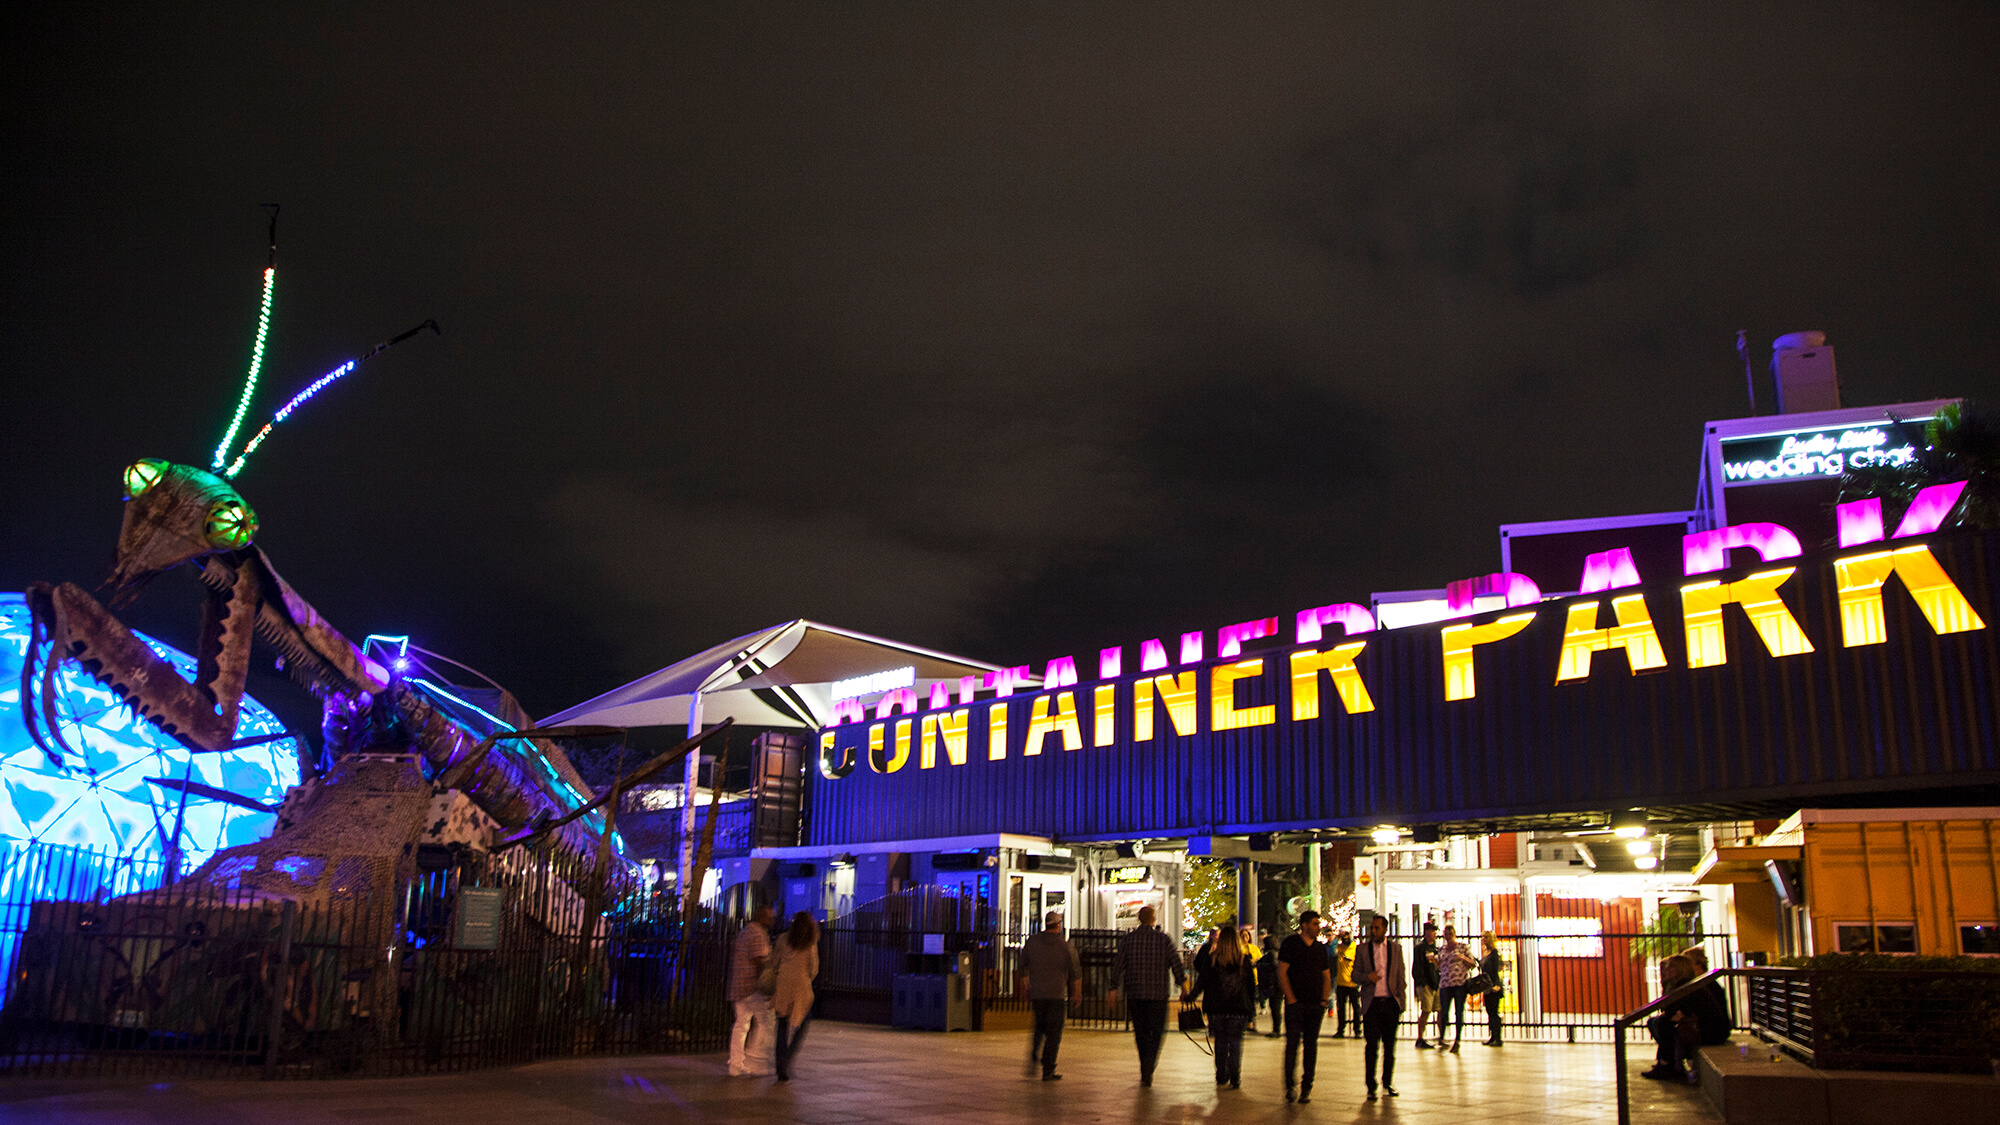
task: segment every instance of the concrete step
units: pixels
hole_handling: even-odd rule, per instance
[[[1990,1122],[2000,1125],[2000,1082],[1989,1076],[1871,1071],[1818,1071],[1766,1045],[1752,1041],[1702,1048],[1695,1062],[1702,1089],[1730,1125],[1881,1125],[1885,1122],[1934,1120],[1959,1125]]]

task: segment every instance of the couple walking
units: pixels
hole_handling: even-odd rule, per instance
[[[789,1081],[792,1063],[810,1021],[815,995],[811,984],[818,974],[818,925],[809,913],[800,911],[774,945],[769,930],[775,914],[767,904],[756,907],[750,922],[737,936],[731,962],[728,995],[736,1014],[730,1037],[729,1075],[756,1076],[775,1074],[780,1082]]]
[[[1286,1042],[1284,1060],[1285,1094],[1287,1102],[1310,1103],[1314,1083],[1318,1040],[1333,982],[1328,947],[1317,942],[1321,920],[1314,910],[1300,914],[1300,931],[1280,945],[1278,982],[1284,993]],[[1388,939],[1386,918],[1372,918],[1366,938],[1354,952],[1352,975],[1362,1032],[1365,1038],[1364,1073],[1368,1101],[1377,1100],[1381,1093],[1399,1096],[1393,1085],[1396,1031],[1407,1002],[1408,975],[1400,944]],[[1378,1092],[1377,1071],[1379,1060],[1381,1079]]]

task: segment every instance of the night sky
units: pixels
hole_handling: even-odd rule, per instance
[[[729,637],[799,615],[1004,663],[1025,663],[1496,570],[1499,523],[1691,507],[1701,421],[1748,413],[1734,333],[1748,328],[1760,371],[1779,332],[1828,331],[1850,405],[2000,393],[2000,17],[1992,5],[819,4],[208,6],[62,4],[5,17],[5,238],[0,279],[0,585],[104,578],[119,522],[120,469],[142,455],[206,464],[242,384],[265,257],[265,202],[282,201],[275,324],[253,427],[296,389],[372,343],[435,316],[445,335],[413,339],[326,392],[279,429],[238,479],[277,569],[347,635],[399,632],[490,673],[544,715]],[[192,578],[156,582],[128,619],[191,647],[197,606]],[[303,692],[266,678],[252,688],[288,718],[317,715]]]

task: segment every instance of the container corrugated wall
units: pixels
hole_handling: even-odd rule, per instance
[[[1075,839],[1166,836],[1292,826],[1462,821],[1590,809],[1790,801],[1863,790],[1932,789],[2000,781],[2000,535],[1961,534],[1924,539],[1989,627],[1940,637],[1893,578],[1885,594],[1887,643],[1843,648],[1831,552],[1796,560],[1798,571],[1779,591],[1813,644],[1813,653],[1774,659],[1737,608],[1725,611],[1728,664],[1688,668],[1679,580],[1642,588],[1668,659],[1667,669],[1633,677],[1619,652],[1599,653],[1587,681],[1555,683],[1569,599],[1545,602],[1524,632],[1477,649],[1477,698],[1446,702],[1439,624],[1371,634],[1357,665],[1378,709],[1348,717],[1324,681],[1319,720],[1290,721],[1289,645],[1244,653],[1266,661],[1262,677],[1240,683],[1237,706],[1277,705],[1276,724],[1222,732],[1210,731],[1209,664],[1201,668],[1199,732],[1177,737],[1159,708],[1160,735],[1150,742],[1132,742],[1132,675],[1119,682],[1116,744],[1090,747],[1091,681],[1076,687],[1085,747],[1065,752],[1056,737],[1039,756],[1022,754],[1033,694],[971,705],[968,763],[921,769],[916,750],[896,774],[877,774],[868,763],[866,722],[838,728],[836,745],[856,763],[850,775],[833,781],[811,767],[811,843],[824,845],[1007,832]],[[1009,707],[1009,747],[1004,760],[987,760],[986,711],[992,704]]]

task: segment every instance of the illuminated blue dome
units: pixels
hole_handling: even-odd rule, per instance
[[[69,661],[57,670],[58,714],[64,739],[80,753],[59,767],[32,741],[21,715],[21,669],[30,635],[30,615],[23,594],[0,593],[0,806],[0,837],[90,848],[124,857],[158,859],[165,851],[183,807],[180,792],[150,784],[147,778],[187,779],[275,806],[299,777],[299,741],[274,714],[246,695],[242,700],[237,733],[239,740],[278,734],[287,737],[229,752],[195,754],[143,719]],[[187,798],[180,844],[185,870],[223,847],[254,842],[269,834],[275,817],[216,801]],[[196,676],[195,658],[136,631],[135,635],[191,682]]]

